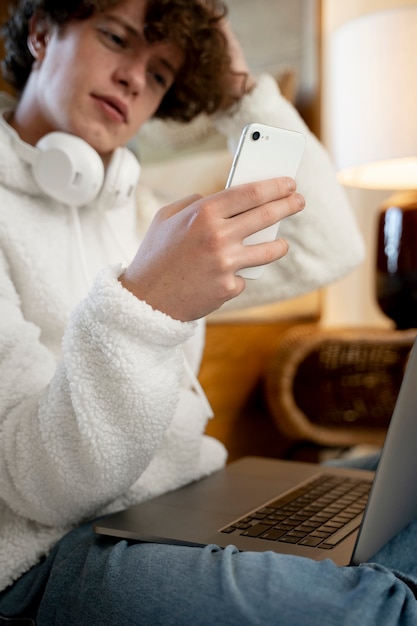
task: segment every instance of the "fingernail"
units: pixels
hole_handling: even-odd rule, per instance
[[[288,187],[291,192],[295,190],[296,189],[296,185],[294,179],[290,178],[288,178]]]
[[[304,196],[298,193],[295,196],[298,204],[300,208],[303,208],[305,205],[305,200]]]

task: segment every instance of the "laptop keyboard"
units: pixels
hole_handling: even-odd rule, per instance
[[[254,537],[268,541],[275,541],[330,550],[360,526],[372,482],[365,479],[355,479],[327,474],[323,474],[303,486],[243,517],[220,531],[229,534],[237,533],[249,537]]]

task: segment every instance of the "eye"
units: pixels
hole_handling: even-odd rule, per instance
[[[105,41],[109,44],[115,48],[125,49],[128,44],[127,38],[110,29],[106,29],[102,28],[100,32]]]
[[[156,84],[164,89],[167,89],[169,84],[167,78],[161,73],[156,71],[152,71],[151,74]]]
[[[162,60],[156,58],[150,64],[148,70],[148,75],[150,80],[155,87],[165,92],[169,90],[173,83],[175,78],[173,70],[170,68],[169,64]]]

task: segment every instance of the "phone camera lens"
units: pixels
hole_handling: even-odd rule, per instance
[[[261,136],[259,131],[254,131],[252,134],[252,139],[255,141],[259,140],[260,136]]]

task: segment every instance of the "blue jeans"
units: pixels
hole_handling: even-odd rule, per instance
[[[121,626],[244,625],[326,626],[335,625],[388,626],[417,624],[417,523],[417,519],[400,533],[377,554],[371,563],[355,567],[338,567],[329,560],[320,562],[268,552],[263,553],[239,552],[231,546],[223,550],[213,545],[203,548],[134,543],[95,536],[90,523],[76,529],[61,540],[45,560],[34,567],[0,595],[0,615],[32,618],[38,626]]]

